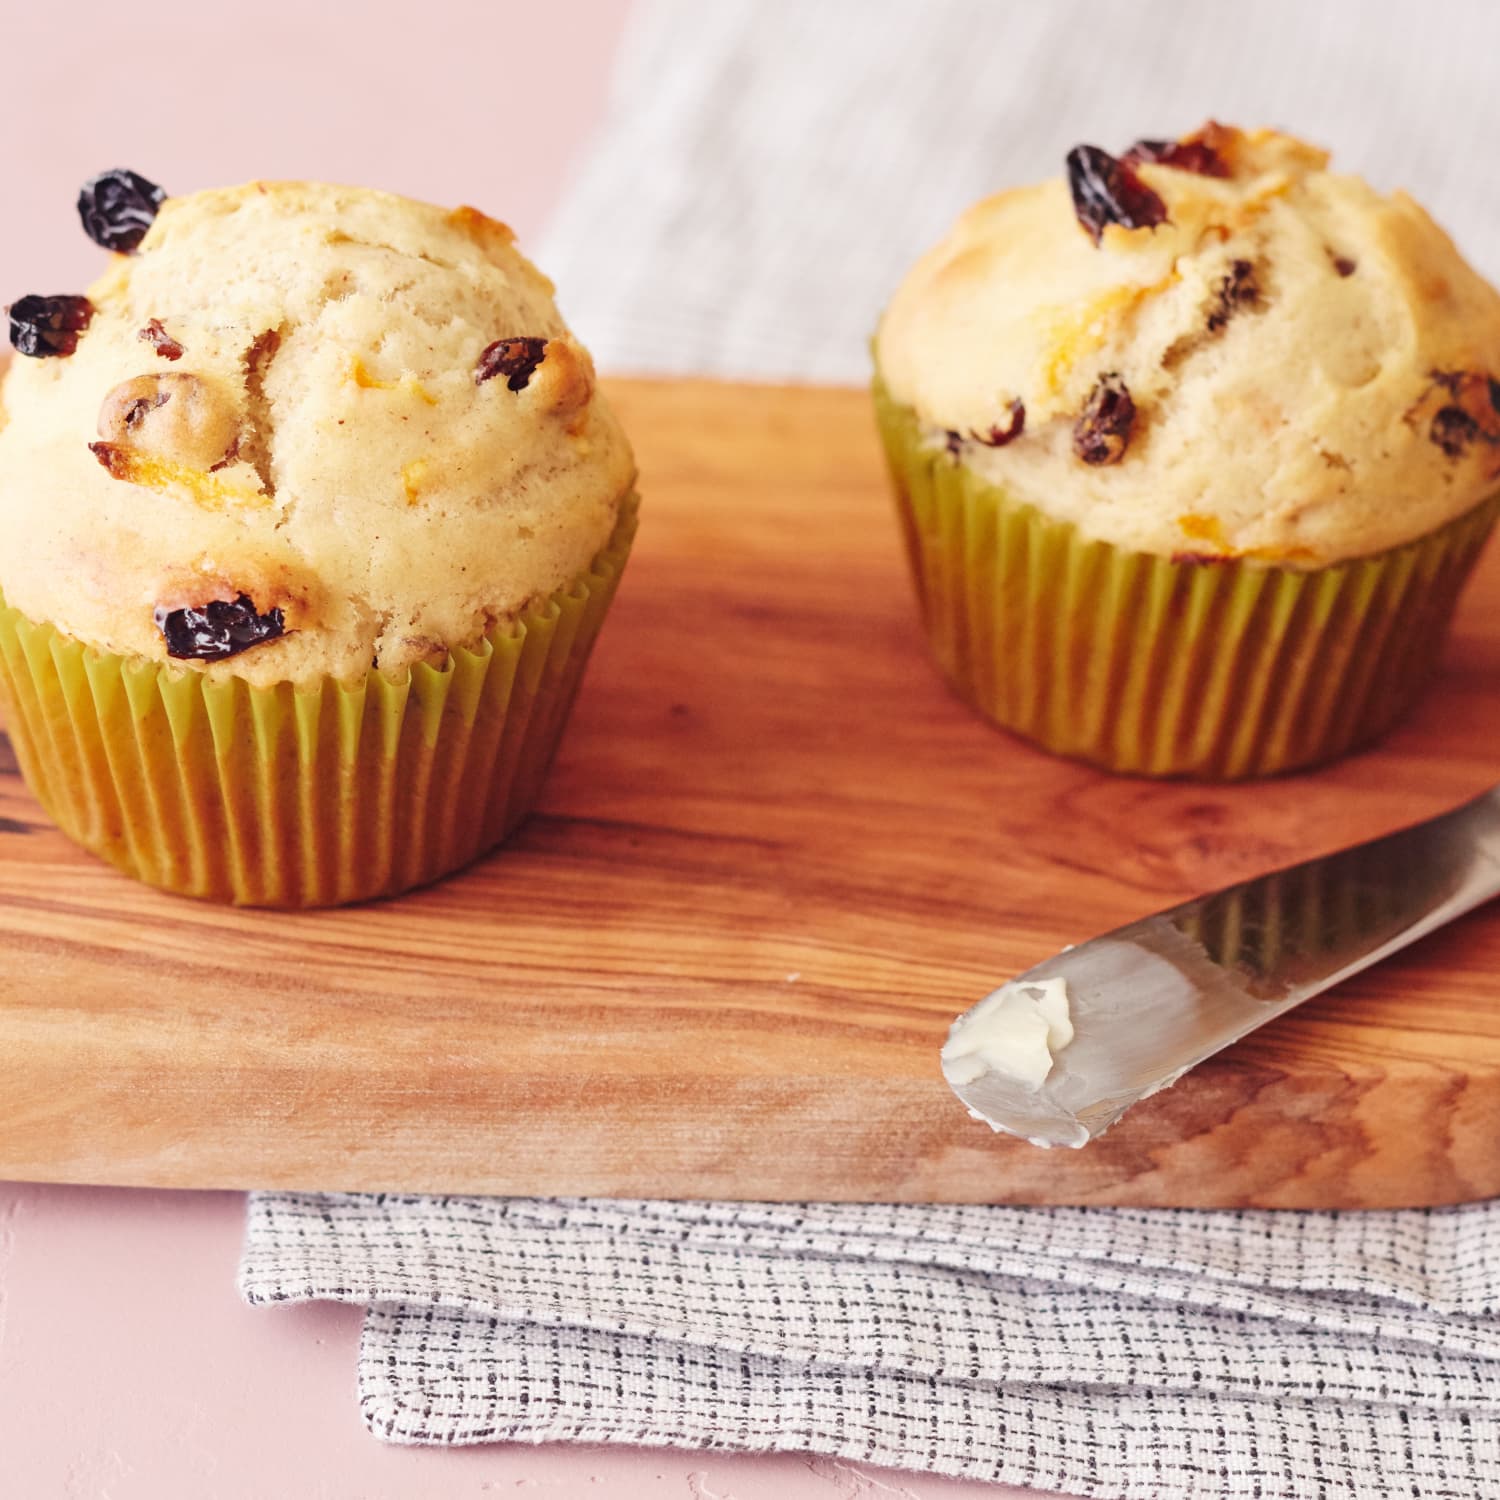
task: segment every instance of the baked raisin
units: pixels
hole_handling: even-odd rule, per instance
[[[511,391],[518,392],[526,388],[534,372],[544,359],[547,339],[528,336],[498,339],[487,346],[480,355],[474,374],[475,384],[481,384],[498,376],[504,376]]]
[[[77,206],[84,229],[91,239],[105,249],[129,254],[136,249],[150,227],[166,195],[163,189],[133,171],[121,168],[104,172],[87,181],[80,191]]]
[[[1337,274],[1342,278],[1347,278],[1357,270],[1357,263],[1349,257],[1330,252],[1333,266]]]
[[[1247,260],[1239,259],[1232,262],[1229,272],[1218,283],[1215,305],[1208,318],[1207,326],[1210,332],[1218,332],[1225,326],[1235,312],[1258,302],[1260,293],[1253,263]]]
[[[154,318],[138,333],[138,338],[151,344],[158,355],[171,361],[175,361],[181,358],[184,352],[184,347],[165,330],[161,321]]]
[[[65,294],[52,296],[29,295],[21,298],[9,307],[9,338],[14,348],[23,355],[38,357],[71,355],[76,349],[79,334],[87,328],[95,310],[86,296]]]
[[[1081,145],[1069,152],[1066,161],[1070,190],[1076,217],[1097,246],[1101,241],[1104,227],[1112,223],[1128,228],[1154,227],[1168,221],[1166,206],[1162,199],[1142,181],[1131,166],[1095,146]]]
[[[1009,403],[1007,421],[1003,424],[992,425],[986,433],[970,432],[973,440],[988,447],[997,448],[1005,446],[1023,434],[1026,416],[1024,403],[1018,397]]]
[[[1212,146],[1201,140],[1172,141],[1143,139],[1136,142],[1125,152],[1121,159],[1124,164],[1132,166],[1143,162],[1157,164],[1202,175],[1223,178],[1229,175],[1228,167],[1223,158]]]
[[[275,607],[263,614],[258,612],[249,596],[242,594],[232,601],[216,600],[199,607],[189,607],[170,610],[158,606],[154,614],[155,624],[165,640],[169,655],[177,659],[216,660],[231,657],[285,633],[284,614],[280,607]]]
[[[1500,382],[1483,371],[1445,370],[1435,368],[1428,372],[1429,390],[1405,415],[1409,422],[1417,418],[1430,399],[1439,403],[1429,422],[1427,432],[1429,440],[1450,458],[1459,458],[1477,440],[1491,446],[1500,446]],[[1434,395],[1435,390],[1446,393],[1446,399]]]
[[[1101,466],[1118,462],[1129,445],[1136,416],[1135,404],[1123,380],[1114,372],[1100,376],[1074,426],[1073,449],[1078,458],[1087,464]]]
[[[1446,405],[1438,410],[1433,417],[1429,430],[1429,439],[1450,458],[1460,458],[1479,433],[1479,425],[1467,411],[1456,405]]]

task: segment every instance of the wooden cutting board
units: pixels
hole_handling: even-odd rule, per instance
[[[1043,1152],[972,1123],[939,1077],[938,1049],[954,1013],[1057,948],[1201,891],[1431,815],[1500,779],[1500,558],[1491,556],[1464,601],[1443,670],[1413,723],[1381,748],[1323,773],[1234,788],[1113,778],[1051,758],[985,725],[948,694],[923,655],[866,401],[859,392],[626,382],[612,391],[638,446],[647,508],[639,543],[541,808],[508,849],[464,875],[387,905],[299,915],[233,911],[156,894],[76,851],[50,827],[4,759],[0,798],[0,1176],[100,1183],[510,1193],[1191,1205],[1374,1206],[1444,1203],[1500,1194],[1500,910],[1477,913],[1259,1033],[1139,1108],[1083,1152]]]

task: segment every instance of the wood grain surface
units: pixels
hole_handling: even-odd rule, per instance
[[[103,1183],[575,1194],[1194,1205],[1375,1206],[1454,1202],[1500,1192],[1500,911],[1476,913],[1261,1032],[1136,1109],[1109,1136],[1080,1152],[1042,1152],[971,1122],[939,1077],[937,1051],[954,1013],[1057,948],[1204,890],[1437,813],[1500,777],[1500,570],[1490,557],[1464,600],[1443,669],[1415,718],[1383,747],[1317,774],[1233,788],[1123,780],[1051,758],[981,723],[947,693],[923,655],[865,397],[846,391],[617,382],[613,392],[639,448],[646,504],[640,541],[540,810],[507,849],[466,874],[392,903],[296,916],[202,906],[144,889],[75,850],[50,828],[5,759],[0,788],[0,1176]]]

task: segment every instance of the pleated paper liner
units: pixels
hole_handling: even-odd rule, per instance
[[[473,649],[456,649],[439,668],[422,663],[395,675],[372,670],[360,681],[262,687],[96,651],[0,603],[0,684],[8,703],[10,733],[26,783],[65,833],[123,870],[148,883],[188,895],[252,905],[306,908],[391,895],[457,870],[500,843],[530,810],[552,758],[633,540],[638,505],[631,495],[609,542],[582,578],[494,629]]]
[[[1393,727],[1428,680],[1460,590],[1497,518],[1498,495],[1422,539],[1382,553],[1309,572],[1242,561],[1184,563],[1091,540],[976,476],[923,438],[913,411],[892,401],[876,381],[875,402],[926,632],[940,668],[963,698],[993,721],[1055,752],[1121,772],[1227,781],[1310,767],[1369,744]]]

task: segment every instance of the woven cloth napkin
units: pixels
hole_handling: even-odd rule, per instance
[[[360,1405],[377,1436],[409,1443],[568,1440],[809,1451],[1089,1496],[1500,1497],[1500,1207],[1358,1215],[645,1203],[261,1194],[252,1197],[241,1287],[253,1303],[330,1297],[369,1305],[359,1362]],[[1482,148],[1500,135],[1500,5],[1456,0],[1418,22],[1396,0],[1260,0],[1255,4],[1082,0],[655,0],[638,5],[620,56],[607,122],[539,250],[575,328],[607,369],[862,382],[877,311],[905,269],[966,203],[1000,186],[1054,174],[1069,146],[1179,133],[1208,118],[1280,122],[1337,146],[1341,165],[1417,191],[1485,271],[1500,275],[1500,201]]]
[[[359,1358],[359,1401],[371,1431],[396,1443],[579,1441],[737,1450],[789,1449],[1115,1500],[1169,1496],[1420,1497],[1467,1500],[1500,1494],[1500,1215],[1489,1207],[1359,1214],[853,1205],[780,1205],[261,1193],[252,1198],[240,1289],[253,1304],[327,1298],[368,1305]]]

